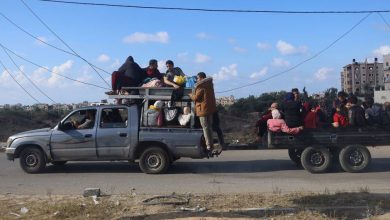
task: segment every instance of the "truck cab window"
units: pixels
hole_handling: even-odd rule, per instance
[[[128,117],[126,108],[104,108],[106,109],[102,109],[100,121],[100,127],[103,128],[122,128],[127,127],[127,126],[126,122]]]

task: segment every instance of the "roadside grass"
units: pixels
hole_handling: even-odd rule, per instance
[[[120,195],[102,196],[95,201],[90,197],[57,195],[37,196],[0,195],[0,219],[119,219],[149,219],[198,217],[202,219],[215,218],[254,218],[293,219],[351,219],[362,218],[379,219],[381,215],[390,212],[390,196],[386,194],[375,194],[364,192],[347,193],[343,192],[335,193],[304,193],[298,192],[287,194],[272,193],[264,194],[257,193],[237,194],[212,194],[208,195],[202,194],[176,194],[189,200],[188,204],[182,205],[168,204],[163,202],[152,205],[143,204],[144,200],[153,197],[149,195]],[[195,207],[204,207],[208,211],[202,212],[184,212],[179,210],[183,207],[191,209]],[[23,213],[22,208],[28,209],[27,213]],[[259,208],[254,210],[249,208]]]

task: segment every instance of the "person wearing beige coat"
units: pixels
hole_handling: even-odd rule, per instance
[[[207,79],[205,72],[201,72],[197,74],[197,82],[193,90],[189,95],[191,99],[195,102],[195,114],[199,117],[201,125],[202,126],[207,148],[207,150],[213,150],[212,124],[213,120],[212,116],[217,110],[215,97],[212,78],[208,77]]]

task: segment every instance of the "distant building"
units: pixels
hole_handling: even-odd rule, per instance
[[[384,73],[385,83],[384,81],[385,86],[385,90],[390,90],[390,54],[386,54],[388,55],[384,55],[383,60],[383,65]]]
[[[383,104],[387,102],[390,102],[390,90],[384,90],[380,91],[374,91],[374,102],[376,103]]]
[[[217,105],[228,106],[232,105],[236,102],[234,96],[232,95],[228,97],[220,97],[216,98],[216,103]]]
[[[368,63],[366,59],[366,61],[361,63],[357,62],[353,59],[352,63],[347,65],[343,67],[343,71],[341,73],[341,87],[344,92],[349,93],[359,93],[361,94],[372,93],[376,90],[385,89],[385,81],[384,68],[383,63],[378,62],[376,57],[373,63]]]

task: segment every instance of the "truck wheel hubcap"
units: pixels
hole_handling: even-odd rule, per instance
[[[26,157],[25,162],[26,160],[26,165],[30,167],[32,167],[36,166],[37,162],[38,164],[38,159],[35,154],[30,154]]]
[[[351,152],[349,156],[349,160],[352,165],[356,166],[361,164],[364,160],[363,155],[360,151],[356,150],[355,150]]]
[[[324,159],[322,153],[318,152],[316,152],[312,154],[310,158],[310,161],[313,165],[320,166],[324,163]]]
[[[161,162],[161,160],[159,156],[155,155],[150,155],[147,159],[147,163],[149,167],[154,168],[158,168],[160,166]]]

